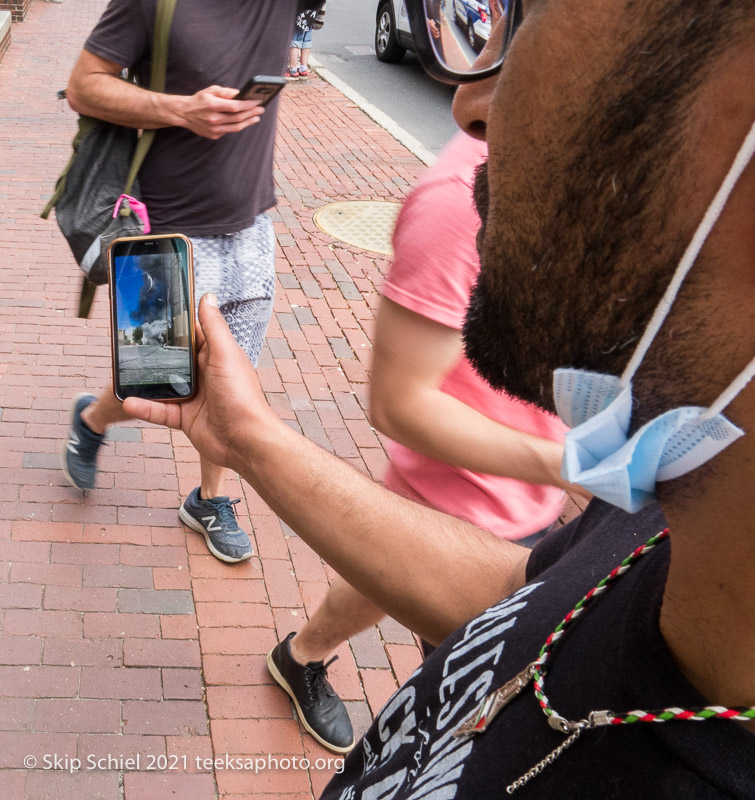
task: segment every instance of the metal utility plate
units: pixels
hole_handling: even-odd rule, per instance
[[[386,255],[392,256],[392,233],[401,204],[385,201],[342,201],[328,204],[319,208],[314,215],[313,219],[318,228],[330,236],[357,247]]]

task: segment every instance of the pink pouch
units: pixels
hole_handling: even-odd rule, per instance
[[[112,217],[116,217],[123,201],[127,200],[129,206],[137,215],[143,223],[145,235],[150,233],[151,228],[146,205],[142,202],[131,196],[123,194],[117,199]]]

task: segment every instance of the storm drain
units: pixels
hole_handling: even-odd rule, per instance
[[[390,256],[393,254],[391,240],[396,218],[401,207],[398,203],[383,201],[346,201],[333,203],[320,207],[316,212],[313,219],[318,228],[330,236],[357,247]]]

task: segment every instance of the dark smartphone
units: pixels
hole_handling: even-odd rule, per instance
[[[192,244],[186,236],[177,235],[126,237],[115,239],[108,249],[109,280],[112,334],[112,354],[115,396],[120,400],[133,396],[162,401],[179,401],[189,399],[196,392],[196,372]]]
[[[276,76],[258,75],[249,80],[233,99],[242,100],[256,100],[263,106],[267,105],[281,90],[286,84],[285,78]]]

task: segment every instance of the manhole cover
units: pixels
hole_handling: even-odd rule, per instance
[[[401,206],[397,203],[382,201],[346,201],[332,203],[319,208],[314,215],[314,222],[326,234],[352,245],[389,256],[393,254],[391,240],[396,218]]]

